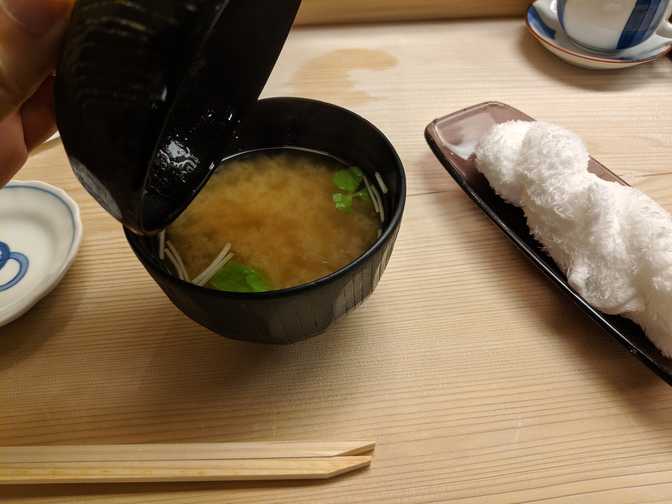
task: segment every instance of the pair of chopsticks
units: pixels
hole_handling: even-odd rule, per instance
[[[257,443],[220,443],[50,446],[0,447],[0,485],[19,484],[99,483],[236,481],[326,479],[369,466],[376,443],[368,442],[261,442]]]

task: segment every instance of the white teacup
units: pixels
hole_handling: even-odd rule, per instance
[[[568,37],[578,44],[592,50],[604,52],[612,52],[627,49],[642,43],[655,34],[663,38],[660,45],[672,43],[672,24],[668,21],[672,12],[672,0],[557,0],[557,14],[560,24]]]

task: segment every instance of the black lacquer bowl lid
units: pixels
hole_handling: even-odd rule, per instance
[[[84,186],[107,211],[135,233],[150,234],[165,227],[187,206],[209,177],[227,143],[232,142],[238,122],[256,102],[276,62],[300,4],[300,0],[77,0],[57,71],[56,90],[56,112],[59,129],[74,172]]]

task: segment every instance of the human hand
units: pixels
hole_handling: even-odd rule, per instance
[[[53,108],[53,71],[61,45],[61,41],[74,0],[0,0],[0,189],[8,182],[25,162],[31,149],[39,145],[55,132],[55,122]]]

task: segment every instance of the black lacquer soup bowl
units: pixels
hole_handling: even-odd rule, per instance
[[[336,320],[357,306],[373,292],[389,261],[402,218],[406,192],[404,170],[395,150],[383,134],[366,120],[345,109],[321,102],[297,98],[274,98],[261,100],[246,118],[235,142],[222,154],[223,158],[240,153],[269,148],[297,147],[326,153],[361,168],[372,181],[376,171],[383,177],[389,193],[382,195],[386,218],[381,236],[364,254],[341,270],[311,283],[288,289],[261,293],[228,293],[196,286],[180,280],[167,271],[165,264],[158,257],[158,238],[135,234],[126,228],[126,236],[132,248],[147,270],[177,307],[194,320],[220,334],[234,339],[277,344],[297,342],[322,333]]]
[[[299,341],[324,332],[333,322],[363,301],[375,288],[389,260],[400,225],[406,195],[404,169],[392,145],[378,129],[358,115],[332,104],[297,98],[258,99],[280,53],[300,4],[300,0],[77,0],[67,32],[55,87],[57,120],[65,148],[76,176],[89,193],[113,216],[123,224],[128,242],[143,265],[178,308],[195,321],[222,335],[241,340],[279,344]],[[363,255],[341,270],[319,280],[290,289],[261,293],[228,293],[204,288],[179,280],[158,257],[157,234],[166,227],[188,206],[223,159],[256,150],[292,147],[322,152],[364,170],[372,181],[377,171],[390,191],[382,195],[385,217],[381,236]]]

